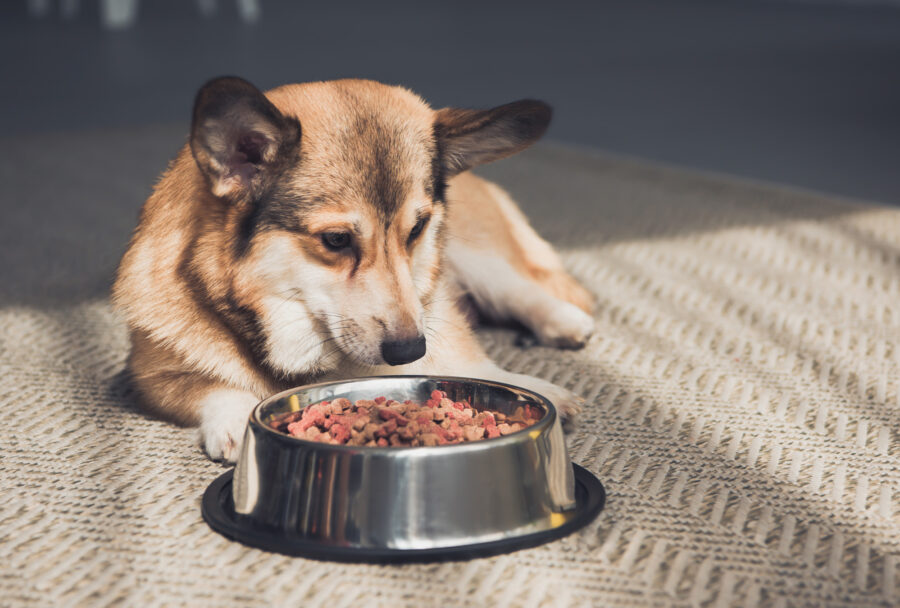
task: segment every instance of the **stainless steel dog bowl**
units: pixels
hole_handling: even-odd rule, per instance
[[[537,544],[568,534],[594,518],[606,499],[601,483],[592,475],[569,461],[560,420],[553,405],[540,395],[510,385],[474,379],[424,376],[387,376],[310,385],[287,391],[261,402],[252,412],[237,468],[214,481],[204,494],[203,513],[208,523],[220,533],[250,545],[287,554],[350,561],[394,561],[460,558],[503,552]],[[324,444],[291,437],[270,427],[271,418],[325,400],[344,397],[352,401],[380,396],[424,402],[434,389],[445,391],[452,400],[468,400],[477,410],[490,409],[510,414],[525,402],[544,412],[539,421],[524,430],[494,439],[432,447],[366,447]]]

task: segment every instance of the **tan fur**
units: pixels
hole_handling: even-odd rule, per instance
[[[191,265],[201,272],[214,273],[219,257],[214,252],[222,234],[209,225],[223,223],[222,214],[207,215],[201,206],[211,203],[204,194],[190,154],[182,151],[145,205],[139,226],[121,263],[113,291],[113,300],[131,328],[132,346],[129,368],[148,408],[180,424],[193,425],[199,421],[192,396],[221,385],[238,386],[260,395],[277,390],[280,386],[260,373],[245,349],[210,307],[192,290],[189,277]]]
[[[450,180],[447,198],[453,210],[448,226],[451,236],[479,249],[493,252],[508,262],[512,267],[557,298],[571,303],[590,314],[594,305],[594,297],[567,273],[556,251],[534,231],[525,217],[506,192],[498,186],[467,171]]]
[[[113,301],[130,328],[132,347],[128,365],[147,409],[182,425],[201,423],[200,403],[221,389],[237,390],[260,399],[285,388],[317,379],[388,373],[437,373],[484,376],[524,383],[537,380],[508,374],[490,364],[456,304],[459,287],[441,265],[441,249],[456,243],[503,259],[538,289],[589,312],[593,298],[567,274],[554,250],[535,233],[508,195],[497,186],[466,172],[450,179],[446,206],[431,203],[421,185],[430,173],[431,136],[436,113],[419,98],[404,89],[367,81],[337,81],[284,86],[265,94],[283,114],[298,120],[302,130],[299,164],[291,170],[286,196],[313,192],[319,195],[297,208],[297,221],[308,227],[309,233],[274,230],[256,236],[245,254],[236,253],[237,236],[250,210],[238,196],[226,201],[240,184],[234,176],[212,184],[202,173],[187,144],[177,155],[145,204],[130,245],[121,262],[113,290]],[[380,327],[399,336],[415,335],[423,322],[429,345],[425,357],[408,365],[389,367],[345,354],[362,352]],[[289,280],[289,272],[300,273],[336,293],[350,294],[332,304],[346,311],[338,340],[326,311],[316,318],[287,310],[312,304],[272,290]],[[385,232],[378,227],[383,220],[365,200],[374,170],[389,170],[405,197]],[[359,243],[364,258],[357,269],[322,247],[319,232],[346,222],[365,228]],[[431,213],[428,233],[410,250],[405,242],[418,213]],[[267,349],[285,352],[261,354],[257,342],[261,337],[243,318],[264,319]],[[300,371],[279,368],[308,351],[317,357]],[[390,150],[387,168],[375,165],[378,145]],[[364,317],[365,296],[379,313]],[[578,401],[558,393],[574,412]],[[544,383],[540,392],[563,390]],[[238,439],[230,438],[224,444],[231,447]]]

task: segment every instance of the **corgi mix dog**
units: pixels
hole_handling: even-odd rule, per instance
[[[522,386],[547,396],[567,419],[579,412],[581,398],[544,380],[505,371],[489,361],[472,332],[463,302],[472,302],[488,319],[521,321],[545,346],[582,347],[592,332],[592,296],[568,274],[551,246],[536,234],[511,198],[499,187],[466,171],[476,165],[500,159],[526,148],[543,135],[551,118],[551,109],[540,101],[522,100],[488,110],[432,109],[419,97],[403,88],[358,79],[288,85],[263,93],[245,80],[231,77],[212,80],[197,93],[189,142],[171,163],[142,209],[139,223],[119,267],[112,298],[130,328],[131,345],[128,366],[143,403],[151,412],[182,425],[199,425],[201,442],[211,459],[236,460],[250,411],[261,399],[285,389],[315,381],[385,374],[428,374],[478,377]]]

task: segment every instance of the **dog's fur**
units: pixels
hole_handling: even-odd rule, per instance
[[[467,294],[484,315],[498,320],[515,319],[528,326],[542,343],[565,347],[583,346],[592,331],[591,296],[567,274],[554,250],[534,232],[509,196],[497,186],[466,172],[472,166],[507,156],[529,146],[546,131],[551,109],[541,102],[525,100],[484,111],[446,109],[435,111],[408,90],[359,79],[283,86],[263,94],[241,78],[219,78],[208,83],[197,93],[190,141],[170,165],[143,208],[138,226],[119,268],[112,295],[131,331],[130,372],[148,409],[179,424],[200,426],[201,440],[211,458],[236,459],[249,411],[260,399],[280,390],[312,381],[367,375],[419,373],[481,377],[521,385],[546,395],[569,417],[579,410],[580,398],[543,380],[504,371],[490,362],[476,341],[460,303]],[[387,366],[384,343],[400,345],[401,364]],[[426,354],[413,352],[425,335]]]

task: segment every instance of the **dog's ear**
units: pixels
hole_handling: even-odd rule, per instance
[[[195,100],[190,140],[190,147],[197,164],[208,180],[214,195],[234,201],[258,197],[281,166],[297,150],[301,131],[299,121],[282,114],[257,88],[245,80],[234,77],[223,77],[209,81],[199,91]]]
[[[552,108],[544,102],[533,100],[521,100],[487,110],[475,110],[444,108],[436,112],[435,131],[446,176],[450,177],[477,165],[503,158],[527,148],[544,134],[552,118]]]

